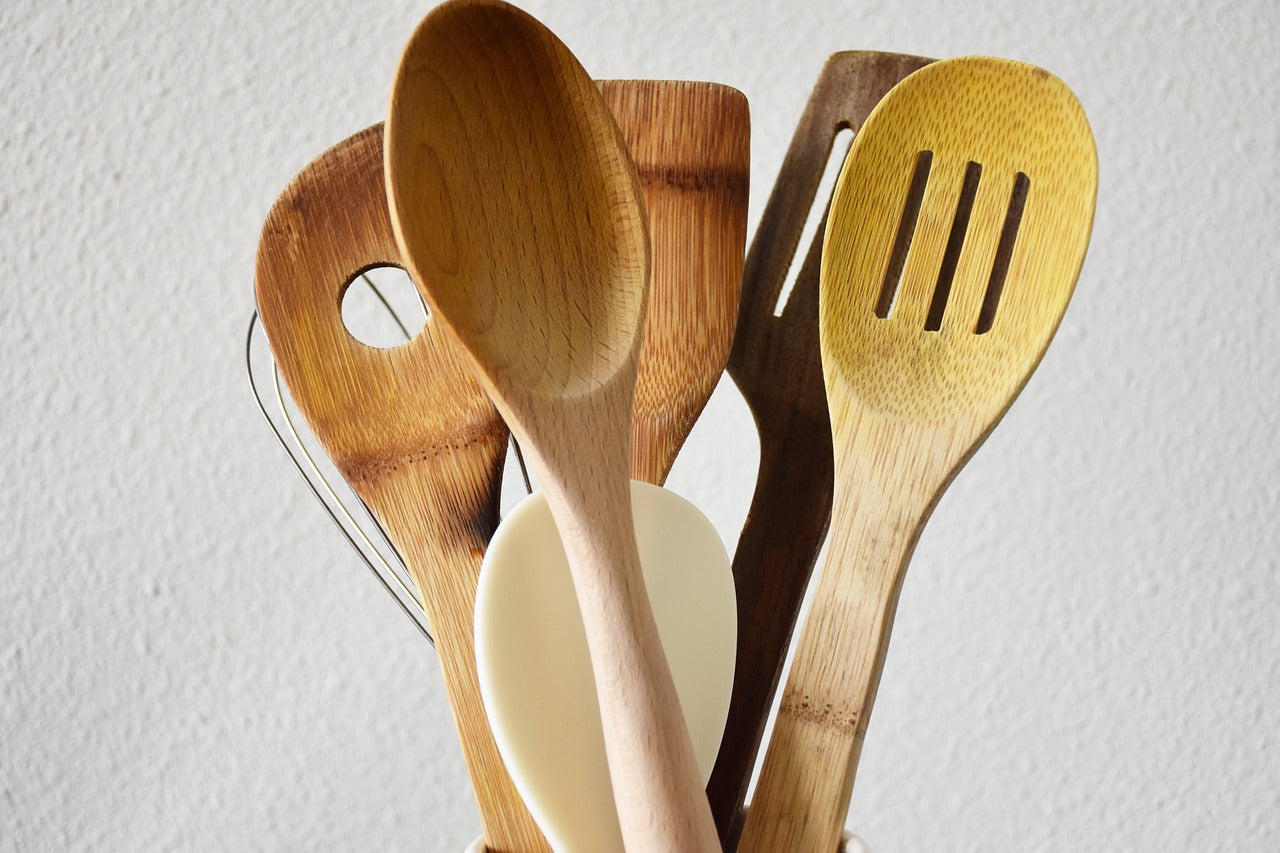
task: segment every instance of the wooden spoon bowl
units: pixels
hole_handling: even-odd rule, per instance
[[[593,81],[581,73],[559,78],[560,71],[576,61],[556,38],[525,15],[485,2],[451,2],[430,12],[407,45],[397,77],[388,129],[387,174],[397,234],[428,301],[464,343],[509,406],[536,411],[539,400],[581,397],[618,380],[633,380],[649,267],[648,235],[634,168]],[[585,121],[574,120],[582,104],[592,108]]]

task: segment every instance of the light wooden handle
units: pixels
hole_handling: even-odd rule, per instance
[[[877,453],[892,445],[893,425],[881,425],[872,440],[864,433],[843,460],[837,459],[836,494],[827,558],[821,570],[811,611],[803,628],[739,848],[742,853],[775,853],[779,851],[827,851],[837,849],[844,827],[860,753],[880,680],[905,569],[941,485],[930,472],[938,470],[932,453]]]
[[[629,484],[624,478],[595,478],[583,492],[549,501],[571,565],[596,680],[609,768],[623,837],[629,853],[661,853],[720,850],[688,732],[662,648],[645,588],[632,526]]]

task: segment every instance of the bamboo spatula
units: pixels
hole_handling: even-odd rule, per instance
[[[821,372],[818,333],[818,269],[824,229],[819,228],[810,247],[799,246],[806,215],[813,204],[837,134],[844,128],[859,129],[874,106],[895,83],[930,60],[891,53],[850,51],[833,54],[826,62],[798,124],[748,254],[744,276],[742,304],[728,370],[754,416],[760,440],[760,461],[755,494],[733,560],[740,625],[733,694],[724,738],[707,791],[723,843],[731,850],[741,827],[739,817],[799,609],[826,532],[831,509],[833,468],[829,420]],[[775,307],[796,252],[804,252],[803,265],[782,313],[775,317]],[[829,198],[815,199],[825,208]]]
[[[746,96],[729,86],[700,81],[610,80],[600,82],[601,92],[635,162],[648,214],[652,251],[650,290],[637,371],[636,390],[631,425],[630,477],[662,486],[678,453],[721,376],[732,344],[742,285],[750,164],[750,118]]]
[[[838,183],[829,216],[821,271],[820,318],[822,358],[834,434],[836,495],[828,554],[798,647],[740,847],[746,853],[835,850],[847,812],[860,750],[880,677],[904,572],[921,529],[945,488],[1007,409],[1039,362],[1063,315],[1080,270],[1091,229],[1097,182],[1096,150],[1081,106],[1065,84],[1041,69],[1005,60],[971,57],[938,62],[913,73],[881,100],[856,139]]]
[[[256,292],[262,323],[282,374],[297,405],[335,465],[385,529],[413,575],[435,638],[444,680],[489,847],[495,851],[549,851],[542,834],[521,801],[500,758],[481,703],[475,668],[472,621],[477,577],[486,545],[497,523],[507,430],[455,342],[431,316],[418,336],[402,346],[382,350],[358,342],[344,327],[340,310],[342,292],[358,273],[375,266],[402,265],[388,213],[383,172],[382,126],[378,124],[328,150],[295,178],[268,215],[257,254]]]

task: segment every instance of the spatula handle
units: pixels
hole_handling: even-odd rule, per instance
[[[824,851],[837,849],[846,818],[859,756],[881,675],[905,569],[939,486],[917,468],[906,472],[883,460],[883,455],[864,445],[837,462],[836,499],[826,560],[820,574],[810,613],[802,630],[759,781],[743,831],[739,853],[775,853],[779,851]],[[873,447],[893,446],[876,442]]]
[[[755,493],[734,555],[733,568],[740,625],[750,628],[738,631],[735,681],[723,741],[707,790],[719,833],[729,848],[738,836],[740,815],[807,584],[797,580],[797,574],[809,579],[830,521],[833,481],[830,428],[826,420],[801,423],[806,415],[794,411],[792,421],[768,430],[762,423],[761,460]]]
[[[481,698],[475,661],[473,622],[477,583],[484,550],[498,520],[496,484],[506,445],[500,437],[484,437],[487,453],[480,449],[453,459],[449,470],[461,481],[475,483],[474,487],[449,493],[462,504],[440,505],[440,491],[430,486],[443,482],[441,472],[430,470],[424,461],[406,461],[391,475],[358,485],[358,490],[402,556],[422,596],[429,624],[436,638],[444,684],[480,814],[486,842],[492,850],[550,851],[548,844],[524,804],[499,753]]]

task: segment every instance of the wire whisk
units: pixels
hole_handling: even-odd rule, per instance
[[[313,495],[361,561],[433,648],[434,641],[422,603],[405,563],[381,526],[365,504],[349,487],[328,461],[308,431],[297,426],[297,411],[282,382],[279,370],[264,339],[260,344],[258,314],[255,309],[250,319],[245,341],[245,368],[249,384],[259,411],[278,442]],[[366,273],[358,277],[370,289],[407,342],[413,336],[383,293]],[[522,475],[526,493],[533,491],[524,460],[517,443],[512,439],[511,444]],[[269,386],[272,405],[268,404],[258,383],[261,376]]]

